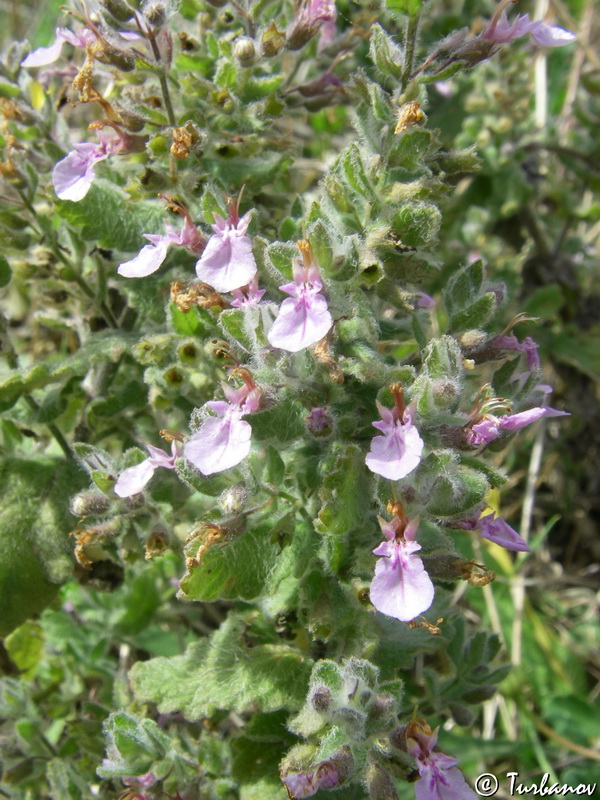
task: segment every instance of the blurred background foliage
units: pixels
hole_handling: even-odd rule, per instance
[[[550,7],[555,22],[578,33],[578,46],[536,54],[523,39],[503,48],[496,57],[431,89],[426,113],[448,149],[474,146],[481,163],[478,173],[454,177],[455,188],[446,204],[437,257],[450,268],[473,254],[485,258],[491,278],[505,284],[510,298],[503,311],[507,328],[519,313],[535,318],[516,327],[521,338],[529,334],[539,345],[547,383],[554,387],[553,404],[572,411],[569,420],[543,422],[497,454],[497,463],[511,478],[495,501],[509,523],[530,531],[535,553],[513,559],[497,546],[484,542],[475,550],[465,536],[464,556],[484,561],[498,573],[496,581],[482,590],[461,585],[455,594],[473,625],[498,633],[514,668],[468,729],[446,725],[440,736],[440,748],[459,757],[466,774],[519,772],[520,782],[538,780],[544,772],[563,783],[594,782],[600,771],[600,632],[598,627],[600,484],[600,286],[598,265],[600,230],[600,20],[594,0],[552,0]],[[132,663],[155,655],[176,656],[190,640],[215,630],[221,619],[218,606],[198,607],[176,601],[174,581],[182,572],[175,555],[126,567],[127,577],[113,572],[65,585],[49,610],[15,630],[4,642],[0,664],[7,676],[0,706],[0,717],[16,725],[17,736],[3,756],[3,796],[30,798],[89,798],[90,786],[103,797],[117,796],[121,782],[100,781],[94,772],[103,757],[102,723],[113,708],[131,704],[126,674]],[[59,1],[0,0],[0,33],[5,47],[12,39],[27,38],[33,47],[50,42],[60,9]],[[424,55],[439,38],[464,25],[476,33],[494,10],[487,0],[435,0],[423,18],[421,51]],[[177,720],[182,753],[220,774],[223,767],[219,740],[232,719],[214,718],[207,722],[210,735],[198,752],[198,724]],[[305,156],[319,158],[321,131],[335,138],[348,113],[343,104],[313,114]],[[32,359],[44,358],[48,349],[43,318],[31,333]],[[33,299],[26,290],[11,299],[25,311]],[[10,446],[11,426],[3,427],[4,449]],[[214,796],[234,797],[225,782]],[[508,797],[508,784],[502,780],[498,798]],[[366,62],[367,44],[354,55]],[[520,2],[518,12],[533,11],[533,6]],[[71,757],[77,769],[65,768],[65,757]],[[349,8],[348,0],[340,0],[340,13]],[[431,291],[444,285],[443,272]]]

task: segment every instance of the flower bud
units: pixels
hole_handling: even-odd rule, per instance
[[[475,723],[475,716],[469,707],[461,703],[450,703],[449,706],[454,721],[461,727],[469,727]]]
[[[143,13],[145,18],[154,29],[159,28],[163,26],[166,20],[166,13],[164,5],[159,2],[154,2],[147,5],[144,9]]]
[[[100,4],[111,14],[114,19],[120,22],[125,22],[133,17],[134,12],[130,5],[124,0],[100,0]]]
[[[86,492],[81,492],[73,497],[71,504],[71,512],[76,516],[86,516],[102,514],[110,507],[110,499],[101,493],[90,491]]]
[[[263,55],[268,58],[276,56],[283,46],[285,42],[285,35],[280,31],[278,29],[274,22],[271,22],[267,28],[263,33],[261,41]]]
[[[219,504],[224,514],[239,514],[245,508],[247,501],[247,492],[245,486],[238,484],[229,488],[220,495]]]
[[[433,382],[433,396],[435,403],[438,407],[449,408],[454,402],[458,394],[458,388],[453,381],[440,379]]]
[[[373,762],[369,764],[366,773],[366,782],[369,793],[370,800],[398,800],[399,796],[396,790],[393,779],[387,771],[378,763]]]
[[[474,329],[463,332],[459,339],[459,343],[464,353],[468,354],[470,351],[479,349],[488,338],[488,334],[481,330]]]
[[[122,126],[133,132],[138,132],[144,128],[146,121],[142,115],[122,107],[117,107],[120,122]]]
[[[391,695],[383,694],[377,694],[371,706],[370,711],[371,716],[376,717],[382,717],[391,713],[396,705],[394,699]]]
[[[256,51],[254,43],[249,37],[240,37],[235,42],[233,46],[233,53],[243,67],[250,67],[254,62]]]
[[[316,711],[325,712],[331,708],[332,702],[332,697],[331,690],[326,686],[317,686],[313,693],[310,701]]]
[[[102,63],[108,64],[115,67],[124,72],[128,72],[134,69],[136,62],[136,58],[133,52],[117,46],[103,37],[102,39],[97,40],[94,51],[95,58]]]

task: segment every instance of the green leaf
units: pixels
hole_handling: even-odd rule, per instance
[[[68,534],[73,526],[73,519],[68,510],[69,496],[87,484],[87,479],[75,464],[52,458],[30,460],[7,458],[0,467],[0,482],[2,486],[3,502],[0,512],[0,636],[6,636],[31,616],[42,611],[56,596],[59,586],[70,576],[72,569],[72,548]]]
[[[399,236],[402,244],[406,246],[419,248],[429,243],[437,236],[441,223],[441,213],[434,204],[422,202],[405,203],[394,216],[391,222],[393,232]]]
[[[369,493],[364,464],[364,453],[358,445],[333,442],[325,458],[321,463],[319,470],[322,480],[319,496],[322,504],[317,518],[314,522],[315,529],[321,534],[345,535],[361,524],[369,513]]]
[[[280,644],[262,644],[251,647],[244,646],[244,622],[232,614],[210,638],[190,645],[184,655],[169,659],[159,658],[137,663],[130,672],[134,693],[140,702],[155,702],[162,713],[180,711],[190,720],[212,715],[218,708],[243,713],[247,710],[275,711],[279,709],[295,710],[302,704],[307,687],[312,661],[291,646]]]
[[[28,680],[34,677],[44,652],[44,636],[42,628],[37,622],[27,621],[6,637],[4,644],[9,655],[14,664],[19,668],[21,678]]]
[[[310,230],[307,237],[312,249],[315,261],[325,275],[329,275],[333,262],[333,249],[330,235],[323,221],[319,219],[314,224]]]
[[[184,336],[195,336],[202,337],[206,336],[213,327],[212,320],[208,311],[204,311],[196,307],[192,307],[188,313],[184,312],[178,308],[175,304],[169,304],[168,311],[170,326],[175,333]]]
[[[458,313],[451,315],[450,320],[451,330],[459,331],[482,328],[492,319],[496,312],[498,304],[498,296],[493,292],[489,292],[484,295]]]
[[[422,4],[422,0],[386,0],[386,6],[390,11],[402,14],[407,14],[414,17],[419,11]]]
[[[5,256],[0,255],[0,289],[8,285],[11,279],[12,273],[9,263]]]
[[[490,488],[489,482],[484,474],[478,470],[460,464],[455,452],[444,450],[431,453],[420,465],[417,472],[418,483],[423,499],[427,501],[427,509],[434,516],[449,517],[466,512],[482,501]]]
[[[444,299],[451,314],[454,314],[470,305],[480,294],[482,289],[485,277],[483,262],[479,259],[464,267],[451,277],[444,293]]]
[[[240,786],[240,800],[263,800],[267,797],[271,800],[288,800],[288,795],[279,777],[279,764],[284,756],[287,745],[283,741],[273,742],[258,741],[244,736],[240,736],[231,742],[232,758],[232,774]],[[280,728],[285,732],[284,723],[280,722]]]
[[[400,49],[377,22],[371,29],[371,36],[369,48],[369,54],[374,64],[382,76],[389,76],[397,80],[401,79],[402,73],[403,55]]]
[[[581,332],[575,325],[569,325],[564,327],[560,336],[552,337],[552,353],[553,357],[587,375],[596,382],[600,384],[600,349],[597,345],[600,335],[600,324]]]
[[[367,176],[360,152],[356,144],[352,143],[344,152],[341,157],[341,161],[345,176],[348,183],[355,191],[366,199],[375,202],[377,201],[373,188]]]
[[[245,311],[241,309],[230,309],[222,311],[219,315],[218,324],[227,336],[232,339],[247,352],[252,351],[252,347],[253,343],[250,338],[246,329],[245,322]]]
[[[306,430],[305,418],[306,410],[296,397],[283,395],[272,408],[250,414],[245,418],[251,425],[254,439],[259,442],[270,441],[285,443],[301,438]]]
[[[58,200],[55,205],[58,214],[71,225],[81,229],[80,234],[84,240],[98,243],[102,247],[132,252],[141,249],[145,242],[143,233],[161,234],[165,216],[160,206],[144,202],[130,200],[126,194],[107,181],[96,180],[85,198],[78,202]]]
[[[273,524],[267,521],[236,534],[232,542],[230,536],[225,535],[222,541],[217,542],[204,551],[200,565],[189,567],[180,584],[181,592],[186,599],[210,602],[220,599],[253,599],[263,592],[267,580],[276,563],[280,548],[271,538]],[[190,542],[186,548],[186,555],[192,558],[196,555],[201,542],[200,538]]]

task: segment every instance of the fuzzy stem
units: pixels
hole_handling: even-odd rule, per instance
[[[401,81],[401,86],[402,92],[404,92],[412,76],[414,65],[417,38],[419,22],[419,15],[418,12],[409,16],[406,30],[405,45],[405,51],[404,68]]]
[[[149,36],[149,39],[156,62],[162,66],[159,75],[159,79],[167,113],[170,125],[174,127],[176,126],[176,121],[164,68],[161,63],[161,56],[160,51],[156,42],[154,36]]]
[[[46,423],[46,425],[69,460],[74,460],[75,458],[70,446],[61,432],[55,424],[50,422],[51,423]],[[24,395],[24,398],[32,410],[39,411],[40,407],[33,397],[29,395]]]

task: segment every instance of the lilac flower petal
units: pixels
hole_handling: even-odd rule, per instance
[[[32,68],[50,65],[58,60],[61,54],[64,43],[64,39],[57,36],[53,43],[46,47],[40,47],[31,52],[21,63],[21,67]],[[57,35],[59,30],[57,28]]]
[[[246,232],[250,219],[249,212],[235,225],[230,221],[224,221],[221,217],[213,227],[215,233],[210,238],[203,253],[196,265],[196,272],[199,279],[215,288],[218,292],[229,292],[249,284],[257,272],[256,264],[252,250],[252,243]]]
[[[151,459],[146,460],[135,466],[125,469],[119,476],[114,488],[115,493],[120,497],[125,498],[140,493],[153,476],[155,469]]]
[[[498,438],[499,434],[499,420],[495,417],[485,417],[481,422],[477,423],[468,431],[467,438],[468,443],[472,445],[479,445],[486,444]]]
[[[306,292],[300,295],[299,299],[289,298],[285,299],[281,305],[278,316],[270,330],[267,336],[269,343],[274,347],[292,352],[297,352],[321,340],[329,331],[333,323],[325,297],[318,293],[310,295]]]
[[[493,542],[511,551],[518,551],[531,552],[531,549],[518,533],[501,518],[493,513],[480,518],[477,524],[480,536]]]
[[[377,436],[372,439],[370,451],[366,458],[366,465],[373,472],[391,480],[399,480],[414,470],[419,465],[424,444],[416,428],[412,425],[402,425],[399,421],[389,428],[389,432],[383,436]]]
[[[147,444],[147,448],[150,454],[152,464],[156,468],[160,467],[168,469],[174,469],[174,465],[177,454],[177,447],[174,441],[172,447],[172,454],[170,455],[161,449]]]
[[[433,762],[430,767],[429,762],[424,766],[419,765],[419,770],[421,777],[415,784],[415,792],[416,800],[476,800],[477,796],[469,787],[459,769],[455,767],[449,769],[435,765],[435,760],[441,756],[448,758],[441,753],[435,753],[426,761]],[[451,759],[454,763],[456,759]]]
[[[576,40],[577,36],[571,32],[560,27],[546,24],[540,21],[536,21],[531,24],[529,31],[531,36],[537,44],[547,47],[558,47],[570,44]]]
[[[239,417],[239,412],[228,413],[222,418],[210,417],[205,420],[199,430],[187,443],[184,448],[184,455],[202,474],[209,475],[228,469],[237,465],[249,454],[251,446],[251,426]]]
[[[517,430],[535,422],[546,415],[546,408],[536,407],[519,413],[505,416],[499,419],[499,428],[507,430]]]
[[[300,772],[291,772],[282,777],[282,781],[286,787],[289,795],[294,800],[302,800],[315,794],[319,787],[315,782],[312,775],[308,772],[302,771]]]
[[[52,178],[55,191],[60,199],[76,202],[84,198],[87,194],[95,177],[94,167],[97,162],[106,159],[109,154],[98,154],[98,145],[91,143],[81,143],[63,159],[56,164],[52,173]]]
[[[420,558],[413,553],[421,547],[415,542],[384,541],[372,552],[383,557],[378,560],[370,590],[370,599],[377,610],[388,616],[407,622],[422,614],[430,607],[434,597],[434,588]]]
[[[169,236],[159,236],[155,242],[144,246],[138,255],[134,258],[121,264],[118,268],[117,272],[121,275],[128,278],[136,278],[148,276],[158,270],[166,258],[170,243]]]

